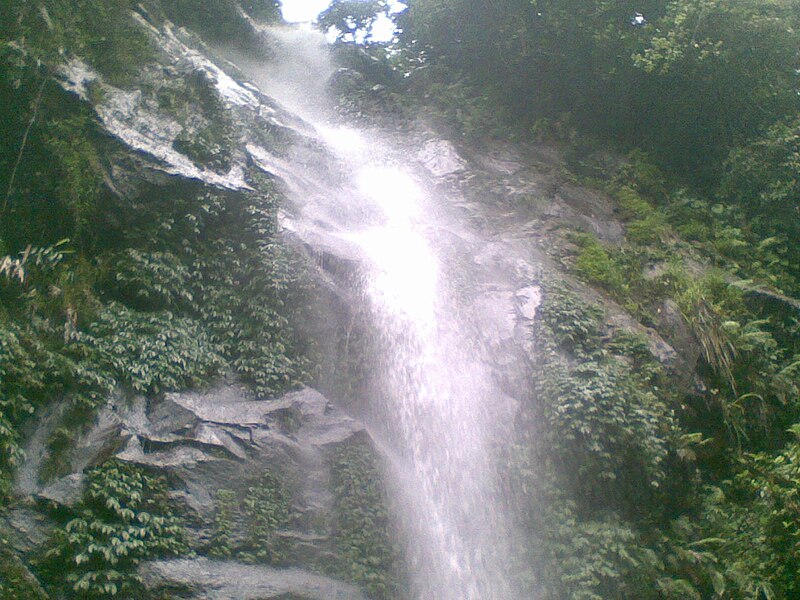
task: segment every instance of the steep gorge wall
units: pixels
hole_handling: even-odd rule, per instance
[[[75,586],[86,580],[94,596],[128,594],[139,573],[150,592],[225,598],[402,598],[403,570],[392,535],[379,458],[359,417],[368,420],[374,373],[369,368],[375,333],[358,304],[359,257],[350,248],[280,227],[297,222],[280,171],[311,163],[337,177],[337,165],[304,121],[287,111],[205,44],[240,35],[250,52],[271,54],[257,24],[232,2],[206,3],[217,11],[191,13],[190,2],[53,2],[38,10],[12,2],[2,51],[8,135],[4,136],[3,173],[21,159],[3,208],[3,416],[3,474],[16,485],[6,489],[2,536],[9,565],[0,589],[10,597],[83,593]],[[738,508],[712,490],[703,496],[697,462],[716,465],[725,451],[724,405],[708,384],[719,380],[703,351],[702,325],[687,318],[695,308],[737,300],[702,257],[685,247],[641,198],[585,187],[554,146],[498,143],[480,147],[440,139],[437,127],[402,109],[403,97],[353,71],[338,71],[335,78],[342,114],[388,131],[397,150],[467,226],[437,233],[443,249],[468,259],[463,272],[478,275],[460,283],[463,309],[475,315],[483,346],[478,351],[506,395],[509,438],[494,450],[508,464],[505,485],[520,526],[518,566],[531,597],[711,597],[725,580],[734,591],[737,574],[694,549],[713,534],[714,510]],[[119,546],[143,512],[165,519],[150,545]],[[101,7],[104,32],[83,21],[86,11]],[[742,417],[743,432],[757,440],[760,428]],[[133,511],[104,514],[106,500]],[[118,546],[126,549],[113,569],[106,564]],[[602,165],[609,180],[627,167]],[[130,499],[144,487],[147,507]],[[30,580],[31,571],[41,578],[47,592]],[[55,563],[40,554],[55,548]],[[778,450],[788,437],[769,442]]]
[[[13,179],[4,179],[3,241],[10,258],[4,263],[3,366],[4,420],[3,477],[15,483],[4,491],[4,553],[32,564],[48,592],[96,597],[134,594],[143,585],[217,597],[363,597],[353,586],[325,577],[324,572],[356,582],[380,597],[389,592],[389,561],[380,487],[365,495],[361,487],[377,478],[376,459],[364,427],[337,411],[319,392],[300,386],[322,362],[311,338],[294,332],[324,330],[331,341],[344,336],[350,318],[336,281],[315,269],[317,251],[279,231],[280,183],[256,165],[247,148],[265,148],[289,161],[303,124],[254,87],[234,80],[218,66],[200,37],[167,21],[169,13],[184,14],[202,35],[227,37],[231,28],[260,41],[257,25],[233,2],[192,8],[178,3],[51,3],[33,9],[22,2],[10,5],[3,51],[9,134],[4,159],[9,167],[20,157]],[[17,577],[10,562],[0,587],[5,598],[41,594],[43,590]],[[143,560],[196,553],[218,562],[143,568],[141,581],[135,571]],[[260,565],[301,565],[305,570],[274,572]],[[97,32],[89,10],[109,29]],[[119,509],[106,515],[106,500]],[[169,394],[197,388],[197,394]]]

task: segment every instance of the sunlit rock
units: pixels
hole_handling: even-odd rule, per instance
[[[452,144],[445,140],[430,140],[423,145],[418,154],[417,158],[422,165],[435,177],[442,177],[456,174],[464,170],[466,166],[465,162],[460,156]]]

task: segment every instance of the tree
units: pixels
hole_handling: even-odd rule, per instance
[[[389,9],[387,0],[334,0],[328,8],[318,16],[318,22],[325,31],[336,31],[338,40],[348,43],[370,43],[373,33],[373,26],[381,15],[388,17]]]
[[[560,0],[500,0],[490,3],[473,0],[415,0],[401,20],[401,43],[423,55],[427,64],[441,64],[481,87],[501,91],[497,98],[528,128],[538,120],[569,113],[578,129],[627,148],[640,147],[664,166],[697,184],[712,186],[719,180],[720,168],[730,149],[765,130],[772,123],[800,111],[796,68],[800,59],[800,3],[796,0],[702,0],[643,0],[639,2]]]

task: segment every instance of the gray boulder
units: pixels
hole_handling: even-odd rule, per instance
[[[367,600],[365,596],[353,586],[301,569],[280,569],[259,565],[245,565],[236,562],[211,560],[204,558],[194,558],[149,562],[139,569],[146,589],[156,592],[161,591],[180,592],[180,597],[210,600],[274,600],[291,598],[297,600]]]
[[[171,497],[180,503],[188,518],[191,537],[202,546],[212,535],[219,490],[227,490],[242,499],[263,474],[270,473],[284,483],[292,500],[293,520],[280,535],[286,538],[287,545],[310,560],[324,556],[330,552],[330,533],[333,527],[333,497],[330,487],[330,454],[337,446],[367,438],[363,425],[346,415],[315,389],[303,388],[273,400],[256,400],[242,387],[227,382],[207,391],[176,393],[153,399],[113,397],[97,416],[92,426],[79,436],[66,459],[72,472],[52,481],[39,482],[39,469],[45,462],[47,433],[57,426],[58,413],[40,422],[43,431],[35,430],[31,438],[43,452],[31,452],[32,462],[20,469],[26,476],[18,481],[17,493],[72,508],[81,498],[85,485],[84,470],[111,457],[143,466],[168,478]],[[247,531],[233,532],[236,538],[246,538]]]

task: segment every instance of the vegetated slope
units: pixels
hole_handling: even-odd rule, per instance
[[[0,163],[0,485],[1,516],[0,598],[159,596],[161,587],[205,597],[211,587],[231,585],[241,593],[274,593],[361,596],[350,580],[376,597],[386,597],[394,587],[382,489],[374,451],[361,425],[338,412],[319,392],[301,386],[311,380],[313,347],[296,333],[295,323],[307,324],[314,282],[301,251],[279,234],[277,213],[281,195],[272,177],[252,164],[245,148],[250,142],[281,156],[292,144],[291,117],[266,96],[233,80],[215,64],[203,39],[232,41],[266,58],[270,50],[254,19],[275,19],[275,3],[79,1],[49,0],[41,3],[7,2],[0,9],[0,96],[3,130]],[[162,573],[186,574],[186,581],[162,580],[157,560],[184,556],[179,568],[166,565]],[[304,566],[284,576],[267,565]],[[194,575],[207,567],[215,577],[201,580]],[[327,314],[332,332],[337,319]]]

